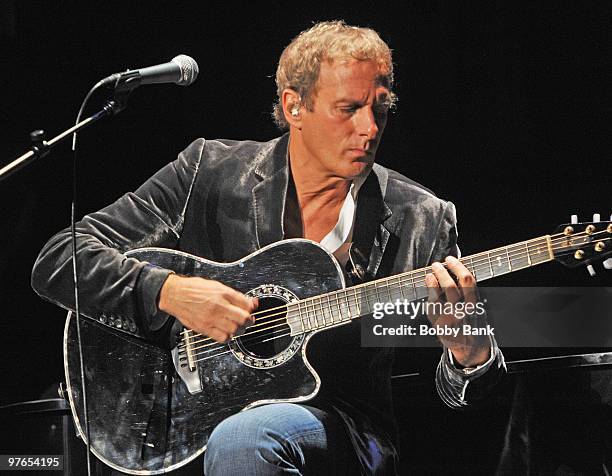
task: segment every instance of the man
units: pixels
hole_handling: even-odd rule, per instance
[[[103,314],[126,319],[132,332],[147,336],[168,327],[167,314],[175,317],[186,327],[223,343],[254,322],[252,315],[259,303],[216,281],[178,275],[122,256],[126,250],[147,246],[175,248],[216,261],[233,261],[282,238],[302,237],[322,243],[343,264],[358,270],[350,251],[363,258],[362,273],[352,272],[353,279],[387,276],[434,263],[425,283],[458,298],[476,283],[467,269],[453,255],[457,255],[454,207],[403,176],[373,163],[393,100],[393,67],[389,48],[373,30],[324,21],[301,33],[282,53],[277,71],[278,101],[274,114],[278,124],[290,133],[267,143],[198,140],[133,193],[126,195],[108,207],[85,217],[77,226],[82,313],[95,318]],[[382,348],[361,348],[358,326],[350,324],[314,337],[309,356],[323,383],[319,396],[307,404],[272,404],[242,412],[223,421],[211,435],[205,455],[205,474],[393,474],[397,469],[396,432],[392,414],[390,392],[391,350]],[[504,370],[503,359],[493,340],[447,341],[435,379],[441,398],[456,408],[483,396]],[[73,307],[69,231],[64,230],[50,240],[41,253],[33,271],[33,286],[40,295],[69,308]]]

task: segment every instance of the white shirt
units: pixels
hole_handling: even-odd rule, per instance
[[[337,223],[327,235],[321,240],[320,244],[328,251],[333,254],[340,263],[344,266],[348,260],[348,253],[352,242],[353,232],[357,206],[357,197],[359,190],[367,178],[368,174],[354,178],[340,211]]]

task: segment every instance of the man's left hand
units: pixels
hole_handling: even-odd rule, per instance
[[[462,304],[461,309],[476,307],[478,300],[478,295],[475,278],[459,259],[450,256],[445,259],[445,266],[438,262],[433,263],[431,267],[433,272],[426,275],[425,280],[426,285],[429,289],[429,302],[444,304],[442,313],[429,313],[428,317],[433,326],[456,329],[457,335],[441,336],[440,340],[453,354],[455,362],[464,367],[475,367],[486,362],[490,356],[491,341],[487,335],[465,335],[462,327],[469,322],[472,327],[476,319],[478,323],[477,327],[483,327],[484,316],[480,316],[473,314],[469,315],[463,312],[459,313],[457,304]],[[472,306],[465,305],[472,302]],[[455,280],[450,273],[454,274]]]

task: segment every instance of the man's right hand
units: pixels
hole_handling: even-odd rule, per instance
[[[204,279],[199,277],[187,277],[171,274],[166,280],[160,291],[159,304],[159,309],[175,317],[187,328],[206,335],[219,342],[226,342],[242,328],[255,323],[255,318],[251,314],[257,307],[258,303],[257,299],[250,298],[235,290],[217,281]]]

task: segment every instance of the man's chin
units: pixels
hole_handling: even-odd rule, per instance
[[[358,161],[353,163],[351,169],[350,173],[350,177],[346,177],[353,179],[360,176],[364,176],[368,174],[372,168],[374,160],[369,160],[367,161]]]

